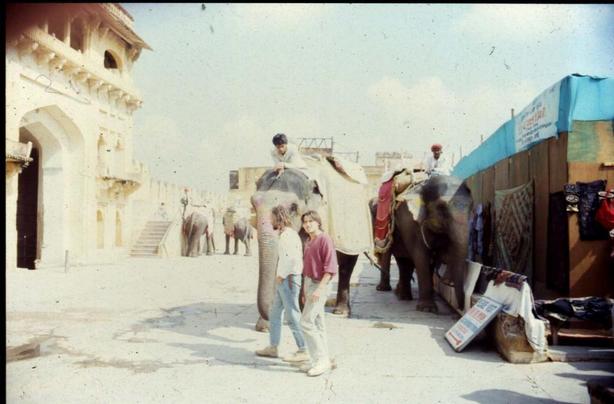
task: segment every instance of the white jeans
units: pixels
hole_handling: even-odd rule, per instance
[[[308,277],[305,277],[305,296],[306,300],[301,317],[301,325],[311,362],[314,366],[325,361],[329,360],[329,356],[325,324],[325,313],[324,308],[330,289],[330,280],[318,300],[315,304],[310,298],[311,294],[321,285]]]

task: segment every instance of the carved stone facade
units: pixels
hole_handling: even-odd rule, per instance
[[[142,50],[151,48],[132,30],[132,17],[118,4],[26,4],[9,6],[7,20],[6,81],[6,267],[43,268],[49,266],[64,265],[67,254],[72,264],[114,261],[125,255],[147,219],[165,200],[170,211],[174,200],[179,200],[183,187],[167,184],[151,179],[147,167],[133,159],[133,113],[142,105],[142,98],[132,81],[132,68]]]

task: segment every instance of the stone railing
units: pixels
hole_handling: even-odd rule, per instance
[[[132,18],[128,15],[121,9],[115,5],[111,3],[102,3],[101,5],[112,15],[115,17],[128,27],[133,29],[133,22]]]
[[[37,62],[41,64],[48,64],[57,70],[61,70],[72,80],[86,85],[92,90],[107,93],[110,99],[125,102],[128,108],[135,109],[142,105],[141,96],[133,85],[105,68],[94,64],[92,60],[82,53],[72,48],[62,41],[48,34],[39,28],[32,28],[15,41],[8,45],[15,46],[20,54],[35,53]]]
[[[30,155],[32,148],[32,142],[23,143],[8,139],[5,140],[6,154],[6,161],[19,162],[25,163],[24,166],[27,166],[32,160]]]

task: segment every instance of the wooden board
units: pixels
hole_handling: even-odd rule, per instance
[[[530,149],[529,160],[530,172],[534,182],[534,189],[535,193],[534,200],[534,255],[533,259],[534,269],[534,282],[546,283],[547,261],[548,230],[549,184],[548,143],[542,142]]]
[[[489,202],[492,206],[494,204],[495,176],[495,171],[494,167],[490,167],[489,169],[484,172],[483,181],[482,180],[483,188],[483,203]]]
[[[548,151],[549,173],[549,192],[552,193],[562,191],[564,184],[568,182],[567,167],[567,132],[560,134],[560,138],[552,138],[547,141],[549,149]]]
[[[509,177],[509,188],[511,188],[526,184],[530,179],[530,169],[529,158],[530,150],[525,150],[525,151],[518,153],[511,158],[510,170]]]
[[[506,158],[496,163],[494,169],[495,167],[495,176],[494,174],[495,180],[494,182],[495,186],[495,190],[502,190],[510,188],[509,185],[509,173],[510,159]],[[494,203],[494,197],[493,200]]]

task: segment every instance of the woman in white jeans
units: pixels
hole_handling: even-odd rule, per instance
[[[336,254],[332,239],[321,228],[321,219],[316,211],[308,211],[301,216],[303,228],[310,237],[305,245],[303,257],[303,272],[305,284],[305,304],[301,318],[301,324],[311,362],[301,369],[307,371],[308,376],[319,376],[331,368],[331,362],[328,347],[325,324],[325,314],[324,307],[330,288],[330,282],[332,278],[338,271],[338,266]]]

